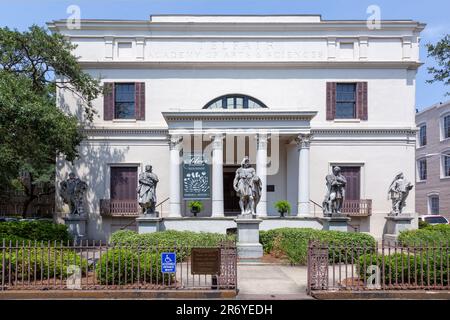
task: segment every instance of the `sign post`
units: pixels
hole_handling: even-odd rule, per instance
[[[161,254],[161,272],[164,273],[176,273],[176,253],[174,252],[164,252],[162,253]]]

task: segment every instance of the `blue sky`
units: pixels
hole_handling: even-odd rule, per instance
[[[412,19],[427,23],[427,28],[422,32],[421,49],[421,60],[426,64],[419,69],[417,76],[417,83],[416,106],[421,109],[437,102],[449,100],[449,96],[445,96],[446,88],[441,84],[428,84],[424,81],[430,78],[425,67],[433,65],[433,61],[426,57],[425,43],[438,41],[445,34],[450,32],[450,20],[448,16],[450,9],[450,0],[411,0],[407,1],[393,0],[249,0],[84,0],[77,1],[73,0],[0,0],[0,26],[6,26],[23,30],[33,23],[43,25],[49,21],[68,17],[66,11],[68,6],[74,4],[79,6],[81,10],[81,18],[137,19],[148,19],[150,14],[317,14],[321,14],[323,19],[366,19],[368,15],[366,11],[368,6],[374,4],[379,6],[381,10],[381,19]]]

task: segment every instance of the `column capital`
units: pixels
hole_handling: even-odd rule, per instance
[[[269,138],[270,140],[270,135],[266,133],[258,133],[257,136],[257,149],[259,150],[263,150],[267,149],[267,145]]]
[[[179,148],[183,139],[183,137],[179,135],[171,135],[169,141],[170,150],[173,150]]]
[[[220,133],[216,133],[211,135],[212,142],[212,146],[213,150],[216,149],[221,149],[223,148],[223,144],[224,134]]]
[[[310,147],[310,143],[312,139],[313,135],[309,133],[307,134],[299,134],[295,139],[296,142],[299,148],[300,149],[304,148],[308,148]]]

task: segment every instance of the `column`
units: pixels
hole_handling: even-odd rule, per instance
[[[262,217],[267,217],[267,186],[266,188],[267,180],[267,146],[268,138],[267,134],[261,133],[257,135],[257,142],[256,165],[256,172],[257,176],[261,179],[261,183],[262,187],[261,196],[259,203],[257,206],[256,211],[257,216]]]
[[[181,196],[180,189],[181,185],[180,176],[180,168],[181,160],[180,153],[182,137],[178,136],[171,136],[170,139],[170,201],[170,208],[169,217],[181,217]]]
[[[212,157],[212,217],[224,217],[224,205],[223,182],[223,134],[214,134],[213,137],[212,150],[213,148]]]
[[[309,152],[311,136],[310,134],[300,134],[297,139],[299,154],[299,166],[298,189],[298,216],[310,216],[310,196],[309,161]]]

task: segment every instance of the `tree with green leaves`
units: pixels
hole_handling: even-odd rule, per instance
[[[56,88],[73,93],[83,107],[85,120],[91,121],[96,113],[91,102],[100,94],[102,89],[98,80],[83,71],[72,52],[75,47],[60,34],[49,32],[44,28],[33,25],[28,31],[21,32],[7,28],[0,28],[0,185],[5,189],[16,188],[24,191],[27,197],[24,203],[22,215],[25,217],[28,208],[32,201],[41,195],[36,193],[36,185],[46,186],[40,189],[47,193],[54,192],[54,183],[56,158],[60,156],[71,162],[78,156],[77,148],[83,139],[82,121],[75,115],[65,113],[57,105]]]
[[[433,79],[427,80],[428,83],[433,83],[438,81],[443,82],[446,86],[450,84],[450,36],[448,33],[444,38],[439,41],[435,44],[428,44],[426,45],[428,52],[428,57],[433,57],[437,63],[437,67],[428,67],[428,72],[433,75]],[[450,96],[450,91],[445,94]]]

